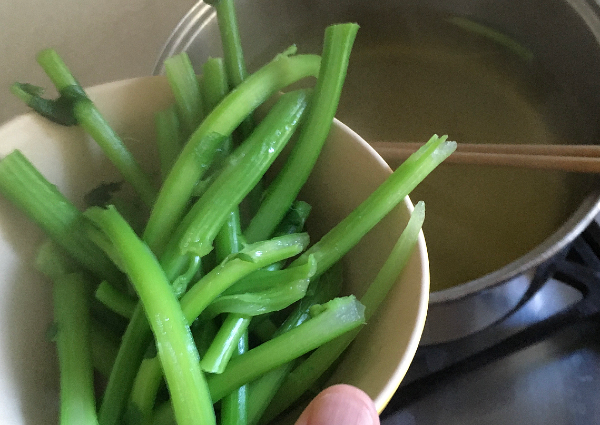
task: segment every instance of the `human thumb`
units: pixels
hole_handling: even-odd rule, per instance
[[[306,408],[297,421],[295,425],[380,425],[379,417],[374,404],[368,395],[358,388],[348,385],[341,384],[327,388],[317,395]]]

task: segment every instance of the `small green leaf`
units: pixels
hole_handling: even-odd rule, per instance
[[[84,195],[84,201],[88,206],[93,207],[91,206],[103,207],[107,206],[111,201],[113,193],[114,193],[120,190],[123,184],[123,180],[119,182],[110,182],[108,183],[104,182]]]

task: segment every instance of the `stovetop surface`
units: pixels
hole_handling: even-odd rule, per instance
[[[513,314],[501,322],[474,335],[452,342],[430,346],[420,347],[403,383],[382,415],[382,425],[409,425],[418,424],[471,425],[520,424],[535,425],[572,424],[583,425],[600,424],[600,328],[598,295],[600,286],[600,226],[595,221],[558,262],[556,273]]]

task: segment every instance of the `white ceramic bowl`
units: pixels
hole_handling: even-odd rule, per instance
[[[43,240],[42,232],[4,199],[0,199],[0,423],[4,425],[56,424],[58,405],[58,372],[54,345],[46,337],[47,328],[52,321],[51,285],[32,266],[38,244]],[[379,411],[383,409],[397,388],[414,356],[423,330],[428,303],[429,285],[428,260],[424,238],[421,233],[416,249],[402,275],[377,314],[351,347],[332,379],[361,387],[374,399]],[[4,156],[15,148],[20,149],[41,172],[78,206],[82,206],[82,196],[102,181],[118,180],[116,171],[93,142],[78,128],[57,126],[33,114],[18,117],[0,127],[0,155]],[[344,125],[336,121],[328,141],[303,193],[303,199],[313,205],[309,227],[314,239],[340,220],[373,191],[391,172],[388,166],[363,140]],[[154,145],[154,113],[174,101],[164,77],[145,77],[102,85],[89,89],[88,93],[114,128],[124,139],[132,151],[148,169],[156,169],[157,157]],[[372,280],[406,223],[412,205],[407,196],[404,203],[397,207],[346,256],[346,289],[360,296],[366,284]]]

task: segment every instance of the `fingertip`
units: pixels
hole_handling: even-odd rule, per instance
[[[296,425],[379,425],[380,423],[378,414],[374,404],[370,397],[363,391],[356,387],[344,384],[339,384],[327,388],[317,395],[313,401],[306,408],[296,423]]]

